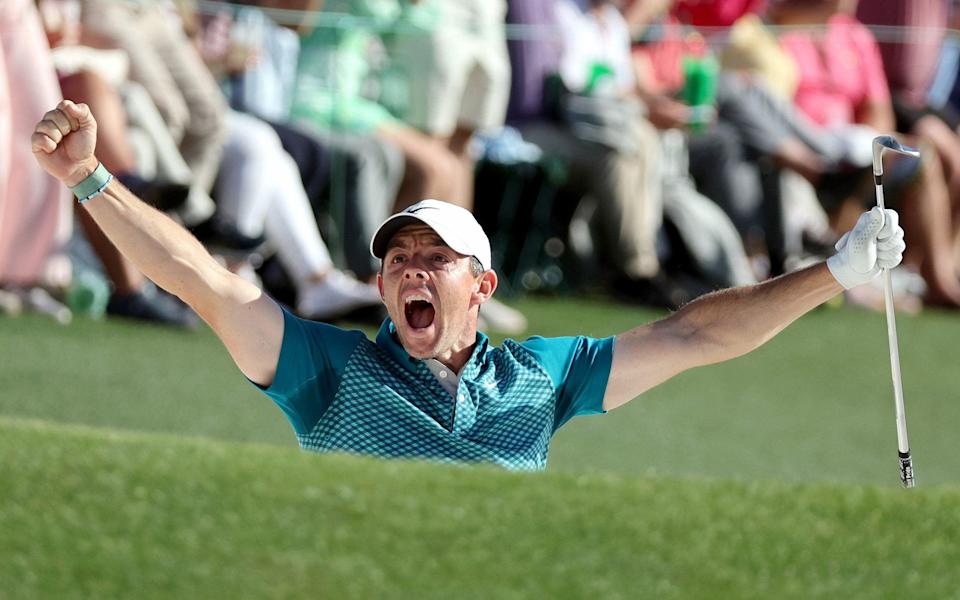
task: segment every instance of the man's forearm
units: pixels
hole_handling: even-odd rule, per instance
[[[769,340],[803,314],[840,293],[843,289],[830,272],[825,263],[821,263],[754,285],[718,291],[702,297],[683,307],[671,319],[676,321],[683,331],[696,338],[702,364],[711,364],[746,354]]]
[[[83,205],[112,243],[146,276],[164,289],[176,295],[193,307],[203,316],[206,308],[217,299],[215,292],[218,278],[227,273],[192,235],[164,214],[143,202],[114,179],[103,192]]]

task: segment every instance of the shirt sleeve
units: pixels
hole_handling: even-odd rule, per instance
[[[273,381],[269,387],[256,386],[281,408],[298,434],[305,434],[310,432],[330,405],[337,391],[348,360],[358,345],[367,339],[361,331],[346,331],[330,325],[301,319],[284,310],[284,329],[281,349]]]
[[[612,363],[614,343],[614,337],[599,339],[582,336],[572,337],[545,338],[537,336],[524,341],[521,345],[532,353],[551,378],[557,391],[555,398],[556,406],[553,430],[557,430],[574,416],[604,413],[603,401]]]

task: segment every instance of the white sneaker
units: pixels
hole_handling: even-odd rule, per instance
[[[52,317],[59,323],[65,325],[70,323],[72,319],[72,313],[69,308],[54,298],[45,290],[39,287],[13,289],[13,293],[21,299],[23,310]]]
[[[480,307],[480,316],[484,323],[484,328],[488,327],[492,330],[509,335],[513,335],[521,333],[527,328],[527,321],[524,315],[518,311],[493,298],[491,298]]]
[[[0,288],[0,314],[15,316],[19,315],[23,309],[23,303],[19,296],[12,292]]]
[[[333,270],[327,274],[323,281],[310,285],[299,292],[297,311],[300,316],[315,320],[328,320],[342,316],[356,309],[381,304],[381,300],[377,287],[371,284],[365,284],[337,270]]]

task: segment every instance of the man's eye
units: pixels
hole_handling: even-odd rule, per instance
[[[390,262],[395,264],[398,263],[402,263],[405,259],[405,257],[401,255],[395,255],[391,260]]]
[[[448,262],[448,258],[441,254],[437,254],[439,255],[435,255],[434,260],[440,262]]]

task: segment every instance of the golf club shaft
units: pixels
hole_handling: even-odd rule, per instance
[[[903,396],[897,332],[891,273],[889,269],[883,269],[883,281],[885,306],[892,379],[894,392],[898,447],[898,454],[900,462],[900,475],[903,486],[909,488],[915,485],[907,431]],[[877,204],[881,209],[885,209],[882,183],[878,179],[876,187]]]

